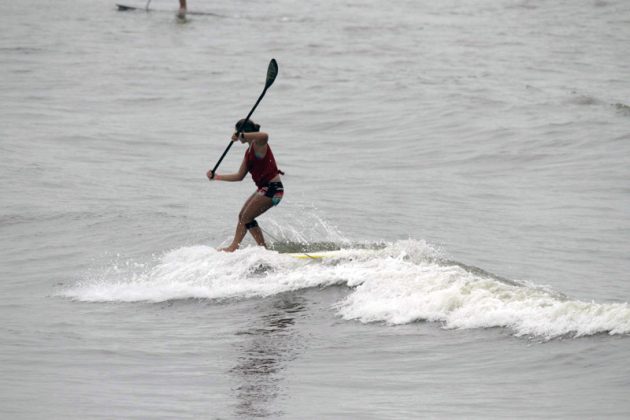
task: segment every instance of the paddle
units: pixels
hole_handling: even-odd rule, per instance
[[[255,104],[248,114],[240,128],[237,132],[237,138],[238,138],[243,129],[243,128],[263,98],[265,94],[268,89],[274,82],[276,78],[278,71],[278,67],[277,63],[275,59],[271,59],[268,67],[266,79],[265,87]],[[224,158],[230,149],[234,142],[230,141],[227,147],[218,161],[212,170],[212,174],[211,178],[214,178],[217,169]]]

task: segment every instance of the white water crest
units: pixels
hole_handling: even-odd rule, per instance
[[[472,273],[457,265],[419,264],[407,260],[393,260],[381,261],[380,270],[381,278],[370,278],[359,285],[339,306],[340,314],[347,319],[355,319],[365,322],[381,321],[390,324],[404,324],[421,320],[442,322],[445,328],[475,328],[508,327],[518,336],[527,335],[551,338],[567,335],[582,336],[606,332],[612,334],[630,334],[630,309],[627,303],[614,303],[606,304],[571,300],[544,288],[504,281],[493,277]]]
[[[381,322],[392,325],[423,321],[441,322],[445,328],[479,328],[508,327],[518,336],[524,335],[551,338],[567,335],[578,337],[600,333],[630,334],[630,309],[627,303],[600,303],[572,300],[557,292],[529,283],[511,281],[444,259],[439,251],[424,242],[410,240],[396,242],[379,249],[347,249],[339,251],[335,257],[321,261],[298,260],[287,255],[252,247],[233,253],[223,253],[206,246],[185,247],[165,253],[153,267],[136,272],[129,269],[114,268],[80,282],[60,293],[64,297],[87,302],[160,302],[178,299],[237,299],[263,297],[307,288],[340,285],[350,288],[349,294],[334,307],[344,319],[365,322]]]

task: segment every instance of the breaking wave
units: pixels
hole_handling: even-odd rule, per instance
[[[478,269],[445,259],[439,251],[422,241],[409,240],[386,244],[356,246],[336,251],[333,257],[318,261],[296,259],[286,254],[254,247],[234,253],[223,253],[207,246],[185,247],[164,253],[152,264],[129,264],[111,267],[97,275],[93,275],[59,292],[59,296],[85,302],[160,302],[179,299],[208,299],[213,300],[257,298],[300,289],[338,285],[349,288],[348,295],[332,307],[342,318],[366,323],[377,322],[394,325],[423,321],[438,322],[448,329],[488,328],[499,327],[509,328],[518,336],[536,336],[548,339],[567,335],[577,337],[601,333],[616,334],[630,334],[630,309],[627,303],[598,303],[573,300],[557,292],[531,284],[503,279]],[[286,245],[284,251],[292,251]]]

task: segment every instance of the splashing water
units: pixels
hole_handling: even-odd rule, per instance
[[[92,276],[59,293],[60,296],[87,302],[159,302],[177,299],[211,299],[215,300],[263,297],[307,288],[340,285],[349,288],[348,295],[333,307],[343,319],[365,322],[382,322],[389,325],[404,324],[419,321],[441,322],[445,328],[456,329],[504,327],[511,329],[518,336],[539,336],[547,339],[567,335],[578,337],[600,333],[630,334],[630,310],[627,303],[590,303],[570,299],[556,292],[530,284],[507,280],[444,259],[441,252],[422,241],[408,240],[382,245],[347,248],[336,252],[334,257],[319,261],[298,260],[288,255],[255,247],[246,248],[236,253],[223,253],[206,246],[185,247],[168,252],[159,258],[154,266],[140,271],[125,269],[107,270],[99,276]]]

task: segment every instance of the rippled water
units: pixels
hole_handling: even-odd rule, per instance
[[[0,3],[0,148],[4,160],[0,170],[0,295],[0,414],[8,418],[237,418],[626,417],[629,411],[630,257],[630,3],[623,1],[458,1],[224,2],[189,1],[189,9],[217,14],[175,20],[176,1],[153,0],[152,11],[118,12],[113,1],[33,2]],[[253,189],[253,183],[208,183],[204,176],[226,147],[233,123],[245,115],[262,90],[269,58],[277,58],[281,72],[253,117],[269,133],[287,192],[281,205],[258,219],[277,251],[247,248],[231,256],[213,250],[230,239],[240,206]],[[335,258],[318,262],[293,259],[277,252],[325,249],[344,249]],[[244,149],[234,146],[219,170],[236,171]]]

